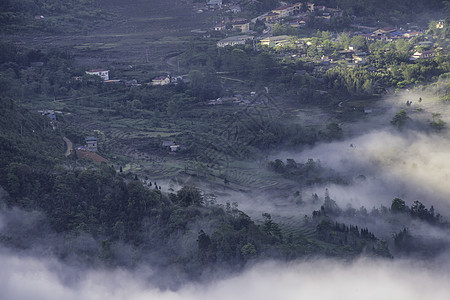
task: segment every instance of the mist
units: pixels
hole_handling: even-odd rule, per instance
[[[450,187],[448,183],[450,176],[450,137],[448,131],[444,129],[438,132],[432,130],[429,124],[433,119],[433,114],[439,112],[438,118],[448,123],[450,116],[446,104],[439,102],[436,96],[430,91],[418,91],[414,90],[396,94],[378,102],[374,107],[382,109],[379,113],[367,114],[363,121],[347,125],[343,128],[349,134],[345,140],[341,141],[322,143],[308,149],[300,151],[283,151],[272,156],[271,159],[283,159],[292,158],[299,162],[303,163],[310,159],[319,160],[322,166],[333,169],[346,179],[349,185],[340,185],[330,184],[319,186],[314,186],[302,191],[307,195],[313,193],[322,194],[327,187],[333,199],[344,208],[348,203],[355,207],[364,206],[368,208],[390,205],[393,198],[398,197],[411,202],[418,200],[428,205],[432,205],[442,210],[450,209]],[[390,124],[395,113],[404,108],[409,118],[404,128],[399,129]],[[411,105],[407,106],[405,101],[412,101]],[[364,180],[354,180],[361,177]]]
[[[159,289],[146,279],[150,269],[131,271],[120,269],[113,270],[79,271],[63,265],[55,260],[44,260],[26,256],[19,256],[2,250],[0,256],[2,271],[0,275],[0,292],[2,300],[41,299],[51,300],[56,299],[84,299],[88,300],[101,299],[168,299],[173,300],[182,299],[186,300],[203,299],[317,299],[397,299],[420,300],[424,299],[445,300],[450,298],[449,270],[432,264],[425,265],[416,261],[402,260],[397,261],[361,259],[350,263],[326,259],[282,263],[274,261],[265,262],[251,267],[241,274],[205,284],[186,284],[176,291]],[[68,279],[68,274],[73,275]]]

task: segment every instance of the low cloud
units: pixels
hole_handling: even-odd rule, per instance
[[[145,280],[147,271],[127,271],[119,269],[112,271],[81,271],[68,268],[55,261],[49,260],[40,260],[30,257],[23,257],[3,252],[0,256],[2,267],[0,278],[0,292],[2,300],[43,299],[48,300],[65,299],[69,300],[76,299],[94,300],[101,299],[141,299],[182,300],[213,299],[221,300],[236,299],[313,299],[317,300],[328,299],[394,299],[421,300],[425,299],[442,300],[450,299],[449,271],[430,264],[426,266],[412,261],[371,260],[363,259],[350,263],[325,259],[290,263],[268,262],[256,265],[239,275],[206,284],[187,284],[176,291],[160,290]],[[76,273],[70,281],[64,279],[62,273],[67,277],[67,273]]]
[[[430,91],[405,91],[377,103],[373,114],[369,115],[361,122],[346,125],[346,132],[353,132],[350,137],[342,141],[319,144],[308,149],[297,152],[282,152],[271,158],[292,158],[299,162],[305,162],[310,158],[321,161],[322,166],[334,169],[351,183],[347,186],[329,184],[325,186],[316,186],[303,191],[307,194],[315,192],[321,195],[327,187],[333,199],[337,201],[342,207],[349,203],[356,207],[363,205],[369,208],[382,205],[390,205],[391,200],[396,197],[402,198],[409,203],[418,200],[429,206],[433,205],[440,210],[444,211],[450,208],[450,186],[448,182],[450,178],[450,132],[446,129],[438,132],[430,127],[429,122],[440,119],[449,124],[450,116],[447,105],[439,101]],[[400,130],[391,125],[390,121],[396,112],[401,109],[405,109],[410,120],[407,126]],[[353,180],[360,175],[364,175],[366,180]],[[406,105],[406,101],[412,101],[411,105]]]

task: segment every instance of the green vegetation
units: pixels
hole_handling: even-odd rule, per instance
[[[412,225],[417,221],[446,231],[449,226],[432,207],[428,209],[418,200],[410,208],[403,199],[395,198],[390,208],[340,208],[327,192],[323,200],[316,194],[304,200],[300,191],[285,198],[319,209],[306,216],[290,212],[286,218],[267,211],[253,220],[234,203],[218,204],[215,195],[205,193],[192,184],[181,184],[178,190],[162,188],[161,181],[183,177],[210,184],[219,191],[249,191],[256,188],[263,192],[279,189],[281,199],[294,185],[300,189],[326,184],[347,185],[351,180],[337,171],[324,167],[318,159],[299,162],[292,159],[268,161],[268,155],[280,149],[300,151],[319,142],[341,141],[347,134],[342,122],[362,118],[364,107],[376,102],[386,91],[433,83],[445,102],[448,98],[450,65],[447,52],[448,26],[439,30],[432,21],[427,31],[434,44],[435,56],[413,61],[409,59],[413,51],[426,49],[423,36],[394,42],[370,42],[362,37],[328,31],[346,28],[355,20],[402,22],[425,8],[425,1],[419,1],[412,8],[403,1],[393,3],[389,14],[382,14],[387,4],[382,1],[345,1],[339,4],[346,14],[329,22],[319,21],[312,15],[306,28],[296,29],[284,24],[274,26],[273,33],[293,35],[288,44],[271,48],[254,43],[217,49],[216,43],[223,33],[201,36],[165,36],[160,31],[147,40],[146,32],[108,33],[90,36],[95,39],[102,36],[104,40],[79,40],[61,48],[25,46],[5,39],[0,41],[0,207],[24,215],[23,221],[5,223],[0,243],[13,249],[41,248],[49,234],[61,242],[49,252],[64,260],[92,265],[137,267],[144,262],[191,279],[201,278],[205,272],[219,268],[235,271],[254,261],[270,258],[284,260],[322,255],[349,258],[365,255],[387,257],[449,248],[432,240],[429,247]],[[98,1],[1,1],[0,25],[6,34],[22,32],[83,33],[111,21],[111,14],[100,9]],[[78,60],[81,55],[103,57],[135,48],[140,48],[128,55],[139,57],[105,66],[120,83],[111,83],[85,73],[87,68]],[[76,151],[64,158],[64,136],[80,147],[88,135],[97,136],[99,152],[110,162],[98,164],[80,159]],[[184,77],[175,84],[156,86],[149,84],[155,77],[164,74],[162,64]],[[274,8],[277,1],[248,1],[242,5],[250,16]],[[177,18],[170,16],[137,16],[128,30],[138,23],[168,25]],[[390,123],[401,130],[409,123],[410,110],[401,109]],[[427,124],[434,134],[442,134],[447,125],[436,112]],[[343,55],[351,44],[362,52],[359,63],[351,63]],[[369,230],[369,222],[387,224],[390,236],[381,236]],[[149,63],[149,48],[173,46],[154,62]],[[448,7],[441,1],[427,1],[429,9]],[[9,230],[16,225],[34,229],[27,232]],[[266,26],[258,21],[253,27],[260,33]],[[45,110],[55,110],[56,120],[45,115]],[[337,1],[322,1],[329,7],[337,7]],[[178,145],[173,152],[165,143]],[[98,65],[105,61],[92,59]],[[407,6],[409,13],[402,13]]]
[[[350,240],[359,246],[351,250],[325,240],[321,237],[324,231],[322,227],[312,239],[305,241],[301,236],[285,238],[278,224],[274,222],[269,214],[264,214],[264,224],[258,225],[234,205],[218,205],[192,186],[185,186],[176,193],[162,194],[156,182],[152,184],[146,180],[140,181],[130,173],[116,172],[113,167],[103,164],[86,168],[74,168],[78,163],[74,161],[63,162],[52,157],[34,156],[34,151],[47,145],[43,139],[60,139],[56,131],[36,128],[33,133],[33,123],[24,123],[20,140],[29,146],[16,145],[22,149],[2,148],[1,157],[6,157],[8,161],[2,160],[1,171],[5,175],[0,183],[7,193],[4,199],[9,207],[19,207],[26,211],[44,212],[47,217],[35,226],[49,226],[53,231],[73,239],[88,235],[94,240],[97,247],[86,249],[84,254],[88,257],[86,263],[93,264],[122,265],[133,266],[159,252],[159,261],[153,263],[163,268],[176,266],[189,277],[196,278],[207,267],[221,266],[233,270],[243,265],[247,260],[262,257],[285,259],[331,251],[339,255],[351,256],[358,255],[363,249],[357,240],[367,238],[358,235]],[[31,112],[15,109],[3,104],[4,119],[10,120],[33,119]],[[1,237],[7,245],[25,248],[35,246],[12,234]],[[125,242],[134,250],[133,258],[124,262],[117,246]],[[68,245],[59,248],[55,253],[61,258],[81,254]],[[181,237],[187,241],[186,248],[180,250],[169,246]],[[12,135],[17,131],[14,121],[6,132]],[[198,228],[198,234],[190,228]],[[63,165],[73,167],[64,169]],[[320,244],[321,239],[327,244]]]
[[[99,8],[98,0],[69,1],[57,0],[41,0],[37,1],[23,0],[5,0],[0,3],[0,27],[3,32],[32,31],[42,31],[54,33],[75,33],[85,32],[95,26],[108,24],[112,20],[111,15],[109,15]]]

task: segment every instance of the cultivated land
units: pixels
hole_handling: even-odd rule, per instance
[[[96,131],[101,132],[101,150],[108,152],[108,157],[118,170],[121,165],[124,171],[130,171],[154,180],[171,179],[181,173],[185,173],[198,176],[203,180],[223,185],[224,177],[229,181],[225,188],[247,191],[254,189],[279,188],[280,181],[273,178],[273,174],[265,172],[264,163],[260,160],[255,164],[249,164],[231,155],[227,139],[220,137],[213,142],[205,134],[203,157],[199,158],[201,162],[210,161],[203,172],[198,171],[197,159],[181,154],[169,154],[167,149],[160,151],[148,151],[144,149],[150,138],[173,139],[186,130],[183,122],[191,121],[198,123],[199,128],[208,128],[210,120],[185,117],[175,121],[168,120],[156,125],[153,113],[146,110],[135,110],[135,117],[113,116],[114,110],[105,105],[109,97],[120,97],[121,89],[115,89],[108,93],[91,97],[65,98],[49,101],[42,100],[26,104],[31,109],[46,107],[63,111],[65,119],[78,128],[89,132]],[[85,33],[66,35],[45,35],[34,36],[20,35],[7,37],[23,44],[43,49],[57,47],[66,50],[75,60],[75,66],[82,68],[102,67],[109,66],[113,80],[116,74],[120,74],[121,78],[136,79],[141,82],[149,81],[153,76],[167,72],[178,72],[177,56],[185,50],[187,41],[194,35],[190,30],[199,29],[208,29],[211,25],[211,19],[215,12],[196,13],[191,3],[156,1],[150,5],[145,1],[134,1],[130,4],[115,0],[100,2],[105,12],[112,15],[111,26],[97,28]],[[310,126],[322,126],[333,116],[314,107],[294,109],[284,101],[274,98],[278,105],[277,109],[265,106],[255,107],[255,115],[261,111],[266,115],[288,116],[295,123]],[[206,116],[210,114],[245,114],[249,107],[236,105],[217,107],[196,105],[183,113],[193,116]],[[228,75],[221,80],[224,86],[238,92],[247,93],[252,89]],[[229,121],[228,128],[241,121],[237,118]],[[222,131],[227,127],[220,124],[218,132]],[[181,67],[180,74],[187,72]]]

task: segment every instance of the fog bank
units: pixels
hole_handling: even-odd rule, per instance
[[[286,263],[268,262],[253,267],[239,275],[207,284],[187,284],[177,291],[160,290],[144,280],[149,270],[136,271],[132,272],[118,269],[111,271],[76,271],[52,260],[40,260],[30,257],[22,257],[3,251],[0,255],[2,270],[0,274],[0,298],[4,300],[40,299],[51,300],[68,300],[83,299],[87,300],[108,299],[114,300],[125,299],[141,299],[182,300],[215,299],[219,300],[238,299],[313,299],[317,300],[328,299],[372,299],[421,300],[425,299],[450,300],[449,271],[438,267],[429,267],[410,261],[371,260],[365,259],[349,263],[339,262],[327,259],[314,261]]]

